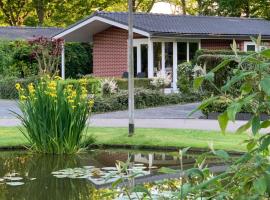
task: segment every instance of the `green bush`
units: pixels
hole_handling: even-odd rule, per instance
[[[154,87],[151,84],[152,79],[144,78],[134,78],[134,87],[136,88],[140,88],[151,89]],[[118,89],[123,90],[127,90],[128,88],[128,79],[116,78],[115,81],[117,82],[118,88]]]
[[[164,105],[177,104],[187,102],[193,102],[198,101],[202,98],[201,97],[195,94],[194,95],[174,94],[170,94],[166,95],[158,91],[147,89],[146,89],[139,88],[135,89],[135,107],[138,109],[160,106]],[[93,112],[106,112],[122,110],[126,110],[128,107],[128,91],[126,90],[121,90],[121,91],[114,95],[107,97],[97,96],[95,97],[95,101],[93,109]]]
[[[192,62],[194,63],[192,64],[196,64],[199,56],[204,55],[234,55],[234,52],[231,50],[213,50],[203,49],[199,49],[201,50],[197,50],[194,57]],[[238,55],[247,55],[251,53],[240,51],[239,50]]]
[[[37,75],[32,77],[30,77],[23,79],[19,79],[16,77],[8,77],[1,79],[0,80],[0,99],[18,99],[18,93],[16,89],[15,90],[15,85],[16,83],[20,83],[23,87],[25,87],[29,84],[32,83],[36,83],[38,79]]]
[[[32,53],[32,50],[29,44],[25,41],[5,41],[1,40],[0,43],[0,75],[4,77],[12,77],[25,78],[31,76],[38,75],[38,69],[37,62]],[[66,77],[75,78],[81,77],[81,76],[92,73],[92,47],[90,44],[80,43],[67,43],[65,49],[65,55]]]
[[[193,67],[192,63],[188,62],[186,62],[179,65],[178,66],[178,71],[177,69],[178,77],[177,84],[179,89],[181,93],[188,94],[193,92],[193,79],[194,81],[193,73]]]
[[[100,93],[100,83],[99,79],[91,78],[90,79],[86,79],[87,85],[86,83],[86,87],[89,93],[92,94],[96,94]],[[76,80],[78,79],[68,79],[60,81],[61,84],[65,86],[68,85],[73,85],[74,87],[78,87],[80,84],[80,79]]]
[[[78,78],[82,76],[87,74],[91,74],[93,72],[92,55],[92,47],[90,44],[86,43],[66,43],[65,48],[65,63],[66,69],[65,73],[66,77],[71,78]]]

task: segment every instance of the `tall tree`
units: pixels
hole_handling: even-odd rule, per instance
[[[182,14],[184,15],[188,14],[187,13],[186,0],[181,0]]]
[[[11,26],[18,26],[23,25],[26,18],[31,12],[32,10],[30,4],[31,4],[30,0],[0,0],[0,3],[1,17],[3,20],[2,24],[3,23],[6,23],[10,25]]]

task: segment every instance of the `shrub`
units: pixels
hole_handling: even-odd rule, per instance
[[[177,104],[185,102],[193,102],[198,101],[202,98],[197,94],[192,95],[176,94],[170,94],[166,95],[158,91],[152,90],[147,89],[137,88],[134,95],[135,97],[135,107],[138,109],[172,104]],[[97,96],[95,97],[95,101],[93,109],[93,112],[108,112],[113,111],[124,110],[128,108],[128,91],[126,90],[121,90],[121,91],[114,95],[108,97]]]
[[[113,79],[102,79],[101,81],[100,79],[101,91],[103,96],[115,94],[117,91],[118,87],[116,81]]]
[[[193,67],[192,63],[188,62],[186,62],[179,65],[178,66],[178,71],[177,69],[178,77],[177,83],[178,87],[179,88],[181,93],[188,94],[193,92],[193,84],[194,76]]]
[[[38,65],[36,60],[32,53],[32,48],[27,42],[23,41],[5,41],[1,40],[0,43],[0,75],[7,77],[13,77],[24,78],[38,74]],[[81,76],[92,73],[92,47],[90,44],[80,43],[66,43],[65,48],[65,55],[66,77],[75,78],[81,77]]]
[[[170,86],[172,80],[171,79],[168,75],[167,75],[162,74],[162,72],[158,72],[157,76],[153,78],[151,82],[150,82],[153,87],[153,88],[158,89],[162,89],[167,87]]]
[[[86,127],[86,123],[88,119],[93,104],[93,100],[89,100],[86,87],[86,81],[82,80],[80,82],[80,87],[73,87],[73,85],[68,85],[65,87],[56,80],[52,80],[46,78],[42,78],[37,85],[29,84],[27,88],[22,88],[20,84],[16,84],[16,88],[19,93],[19,107],[23,114],[17,114],[18,119],[20,119],[24,128],[25,129],[20,129],[31,145],[32,150],[43,153],[62,154],[68,154],[77,152],[81,148],[81,144],[83,139],[83,133]]]
[[[99,79],[91,78],[87,79],[85,79],[86,81],[86,87],[89,93],[92,94],[98,94],[102,91],[100,91],[101,86],[100,88],[100,83]],[[77,79],[68,79],[64,80],[61,80],[60,83],[65,86],[68,85],[74,85],[72,86],[76,87],[80,86],[80,79],[76,80]]]
[[[14,86],[16,83],[20,83],[23,87],[25,87],[30,83],[36,83],[38,78],[37,76],[32,76],[34,77],[30,77],[23,79],[19,79],[16,77],[6,77],[2,79],[0,79],[0,99],[18,99],[18,93]]]
[[[134,78],[134,86],[135,88],[139,88],[152,89],[153,88],[151,84],[152,79],[144,78]],[[122,90],[127,90],[128,88],[128,79],[124,79],[116,78],[115,80],[117,83],[119,89]]]
[[[90,44],[86,43],[66,43],[65,48],[65,63],[66,69],[65,73],[66,77],[71,78],[79,78],[84,75],[93,73],[92,54],[92,47]]]

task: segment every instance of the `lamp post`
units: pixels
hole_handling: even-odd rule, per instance
[[[134,127],[135,129],[134,122],[134,71],[133,44],[133,0],[128,0],[128,6],[129,10],[128,15],[128,85],[129,97],[128,101],[129,115],[129,132],[128,136],[132,137],[131,136],[134,134]]]

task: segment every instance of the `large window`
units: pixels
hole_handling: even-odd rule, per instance
[[[189,60],[191,61],[195,56],[196,52],[199,48],[199,47],[198,43],[192,42],[190,42],[189,45]]]
[[[142,44],[141,47],[141,62],[142,72],[144,73],[145,77],[148,77],[148,45],[146,44]]]
[[[255,52],[256,50],[256,44],[253,42],[244,42],[244,51],[249,52],[247,51],[251,51]]]
[[[160,71],[162,70],[162,43],[160,42],[155,42],[153,43],[154,53],[154,72],[155,74]]]
[[[178,60],[178,64],[180,64],[187,61],[187,43],[185,42],[178,42],[177,45],[177,53],[178,57],[177,55]]]
[[[173,42],[166,42],[165,45],[165,68],[166,72],[168,75],[172,75],[173,65]]]

